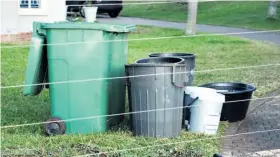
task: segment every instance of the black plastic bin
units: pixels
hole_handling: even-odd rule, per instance
[[[238,121],[243,120],[246,116],[252,94],[256,89],[256,87],[252,85],[242,83],[230,82],[223,82],[219,83],[212,83],[201,85],[201,87],[204,87],[216,89],[218,93],[224,94],[226,97],[226,101],[223,105],[220,121],[224,121],[234,122]],[[245,100],[243,101],[238,101],[240,100]],[[232,101],[236,101],[237,102],[232,102]]]

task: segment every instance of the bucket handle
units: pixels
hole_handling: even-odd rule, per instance
[[[176,69],[175,71],[176,67],[177,66],[173,66],[172,69],[172,84],[177,87],[179,88],[183,88],[187,87],[187,83],[184,79],[183,85],[176,85],[176,80],[175,82],[176,78]]]
[[[195,98],[186,106],[190,106],[194,103],[200,98],[198,97]]]
[[[188,106],[183,108],[190,108],[190,106],[196,102],[199,98],[200,97],[197,97],[193,99],[190,103],[185,106]],[[186,126],[189,131],[190,128],[190,124],[187,124]],[[191,113],[190,112],[190,114],[191,114]]]

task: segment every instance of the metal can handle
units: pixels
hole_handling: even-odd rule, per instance
[[[176,73],[176,69],[175,71],[176,67],[177,66],[173,66],[172,69],[172,84],[177,87],[179,88],[183,88],[187,87],[187,83],[186,80],[184,80],[183,85],[177,85],[175,79],[176,81],[176,75],[175,77]]]

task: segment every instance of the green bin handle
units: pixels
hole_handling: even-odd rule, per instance
[[[44,38],[45,41],[44,46],[48,46],[45,44],[47,44],[46,39],[46,32],[41,30],[44,30],[42,28],[42,24],[43,24],[45,23],[35,22],[34,21],[33,32],[34,30],[37,34],[38,35],[43,38]],[[48,78],[48,69],[47,67],[46,72],[44,79],[44,83],[48,83],[49,83]],[[45,88],[49,89],[49,84],[46,84],[45,87]],[[42,31],[43,32],[39,32],[41,31]]]

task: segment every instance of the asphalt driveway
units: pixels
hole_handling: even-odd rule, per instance
[[[197,31],[199,32],[214,33],[222,34],[227,33],[233,33],[229,35],[232,35],[250,39],[262,41],[269,42],[280,45],[280,29],[274,32],[267,32],[251,33],[255,31],[255,30],[244,29],[242,28],[237,28],[222,26],[204,25],[198,24],[197,27]],[[110,18],[108,16],[100,15],[98,17],[98,21],[105,23],[127,24],[145,25],[149,26],[153,26],[167,28],[181,29],[185,29],[187,23],[173,22],[157,20],[146,19],[130,17],[126,17]],[[245,34],[238,34],[240,33],[247,33]]]

